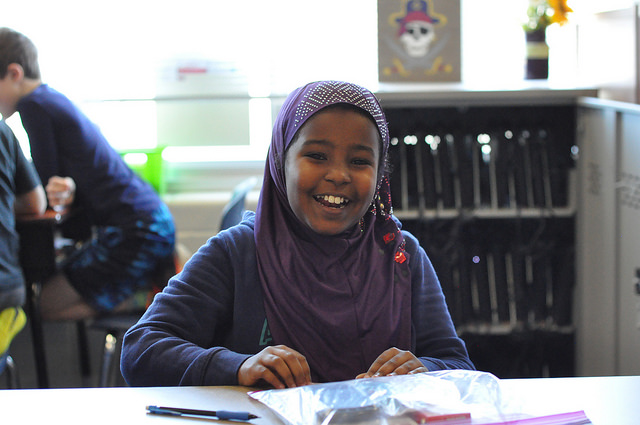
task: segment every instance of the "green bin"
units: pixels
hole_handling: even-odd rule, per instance
[[[158,194],[164,194],[166,191],[166,185],[164,173],[164,162],[162,154],[165,147],[157,147],[152,149],[140,149],[120,151],[120,155],[131,169],[138,174],[141,178],[149,183],[156,190]]]

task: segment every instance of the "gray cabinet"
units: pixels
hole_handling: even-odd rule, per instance
[[[582,375],[640,375],[640,271],[640,107],[636,105],[590,99],[579,102],[578,135],[581,147],[579,164],[580,184],[577,230],[577,287],[575,305],[577,361],[577,374]]]
[[[576,325],[572,316],[576,283],[576,226],[579,188],[577,172],[577,102],[579,97],[596,95],[596,90],[563,90],[529,89],[497,92],[451,91],[377,92],[385,111],[392,139],[391,156],[393,170],[391,180],[394,207],[405,228],[418,237],[436,267],[458,333],[467,343],[471,356],[477,367],[503,377],[570,376],[576,374],[575,351]]]

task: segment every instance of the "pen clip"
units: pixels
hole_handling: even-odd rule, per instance
[[[146,408],[148,412],[148,413],[155,414],[165,415],[178,416],[183,415],[179,412],[163,408],[161,408],[157,406],[147,406]]]

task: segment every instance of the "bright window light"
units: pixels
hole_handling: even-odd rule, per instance
[[[28,136],[22,125],[19,115],[19,113],[15,113],[5,121],[12,130],[16,137],[26,158],[31,159],[30,149]]]
[[[169,161],[198,162],[206,161],[263,159],[271,136],[272,115],[276,112],[272,103],[300,85],[317,79],[343,79],[377,90],[377,2],[372,0],[325,0],[320,3],[295,0],[247,0],[240,2],[217,0],[184,0],[178,3],[162,0],[113,0],[108,3],[88,2],[84,0],[34,0],[3,3],[2,24],[25,33],[38,47],[44,81],[76,101],[101,128],[116,150],[150,149],[160,145],[170,144],[165,154]],[[524,72],[524,37],[521,25],[525,17],[527,0],[462,0],[462,78],[465,85],[499,87],[522,81]],[[565,63],[554,67],[552,57],[552,72],[573,69]],[[233,101],[245,101],[249,105],[228,107]],[[228,102],[218,108],[211,102]],[[594,4],[596,0],[583,0],[582,3]],[[572,5],[575,11],[580,6],[575,0]],[[230,117],[217,112],[221,107]]]
[[[250,144],[253,148],[263,150],[259,148],[269,145],[272,126],[272,103],[270,99],[266,98],[256,98],[249,100],[249,116],[250,138]]]
[[[104,102],[87,102],[81,104],[82,109],[92,121],[96,123],[112,146],[117,150],[151,149],[157,146],[157,119],[156,102],[152,101],[106,101]]]
[[[132,165],[143,165],[147,163],[148,158],[147,154],[140,152],[132,152],[130,153],[126,153],[123,157],[124,160],[127,164]]]

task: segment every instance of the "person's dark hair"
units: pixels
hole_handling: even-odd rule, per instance
[[[383,147],[382,143],[383,143],[379,128],[374,118],[365,110],[354,105],[346,103],[337,103],[328,106],[318,111],[319,112],[334,109],[346,110],[354,112],[370,120],[378,131],[379,151],[380,161],[378,175],[380,177],[386,173],[390,172],[390,163],[388,159],[388,150],[386,156],[382,158]],[[292,140],[284,154],[286,158],[286,153],[291,146],[297,141],[300,130],[298,130]],[[276,159],[280,167],[284,165],[284,158],[280,159]]]
[[[28,38],[22,34],[9,28],[4,27],[0,29],[0,78],[4,78],[7,73],[9,65],[13,63],[19,64],[23,68],[25,77],[33,79],[40,79],[40,71],[38,61],[37,50],[33,42]]]

